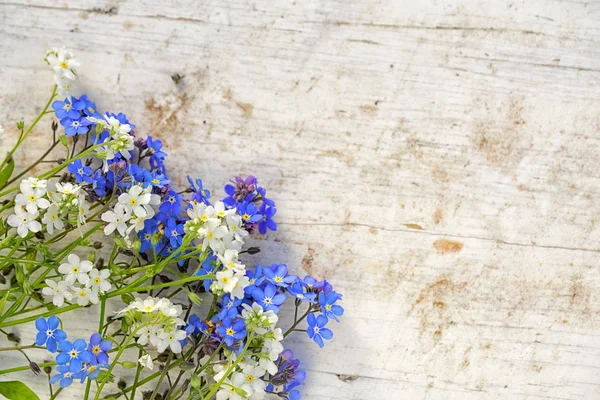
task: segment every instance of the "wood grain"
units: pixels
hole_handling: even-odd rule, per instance
[[[600,3],[562,0],[503,1],[463,0],[424,0],[419,2],[315,0],[97,1],[1,0],[0,13],[0,122],[8,127],[7,145],[15,142],[14,120],[30,121],[49,94],[50,74],[41,59],[46,48],[66,44],[82,63],[81,87],[105,110],[125,112],[138,126],[138,132],[161,137],[170,154],[171,177],[183,187],[186,173],[201,178],[216,194],[235,173],[257,175],[278,204],[279,231],[255,242],[262,246],[261,262],[285,262],[298,272],[329,279],[344,295],[346,314],[323,352],[301,334],[289,341],[310,373],[303,391],[305,399],[600,399],[600,303],[598,206],[600,199],[598,164],[600,120]],[[50,132],[47,126],[35,130],[34,142],[16,156],[21,164],[42,153]],[[18,377],[44,389],[45,380],[25,374]],[[177,86],[170,77],[175,73],[186,76]],[[95,320],[94,307],[81,317]],[[76,332],[77,321],[64,322]],[[21,363],[12,353],[6,362]]]

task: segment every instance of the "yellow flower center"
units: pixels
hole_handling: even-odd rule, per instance
[[[157,184],[159,183],[159,180],[158,179],[154,179],[153,178],[152,183]]]
[[[226,333],[228,334],[226,335],[232,336],[234,336],[232,335],[236,332],[231,328],[227,328]]]
[[[253,377],[252,375],[248,375],[247,378],[247,382],[251,383],[253,381]]]
[[[230,228],[234,231],[237,231],[237,226],[235,225]]]
[[[54,221],[56,220],[56,215],[51,215],[50,218],[53,222]]]
[[[61,68],[66,69],[68,66],[68,64],[64,61],[63,60],[60,64]]]
[[[82,297],[86,297],[86,293],[84,291],[80,291],[82,292],[79,292],[79,296]]]
[[[325,308],[327,311],[331,311],[331,305],[327,304],[325,307]]]
[[[214,233],[212,232],[208,232],[207,236],[210,240],[211,239],[214,237]]]
[[[98,285],[101,281],[102,280],[98,277],[97,277],[93,280],[94,284]]]
[[[145,307],[146,312],[147,311],[151,311],[153,307],[149,305]]]
[[[250,215],[246,213],[243,215],[243,219],[247,221],[250,219]]]
[[[204,215],[202,215],[201,218],[202,221],[206,222],[208,220],[208,216]]]
[[[138,202],[134,199],[131,199],[130,202],[131,205],[136,205],[137,203]]]
[[[222,280],[223,283],[226,284],[230,281],[229,280],[227,277],[223,277]]]
[[[93,354],[97,355],[101,353],[101,349],[100,349],[99,345],[95,345],[97,346],[93,346],[92,350]]]
[[[277,276],[274,278],[275,282],[276,282],[280,283],[284,281],[283,280],[281,277]]]
[[[88,372],[93,372],[96,368],[96,366],[92,365],[90,365],[88,369]]]
[[[76,350],[72,349],[69,353],[70,357],[73,358],[77,357],[78,353]]]
[[[96,110],[92,107],[88,107],[89,112],[94,113],[95,111]]]
[[[73,267],[72,269],[72,273],[77,274],[79,272],[79,268],[77,267]]]
[[[32,202],[36,201],[36,196],[33,194],[32,193],[29,197],[29,201]]]

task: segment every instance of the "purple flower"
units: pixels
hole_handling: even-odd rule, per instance
[[[229,196],[222,201],[228,206],[232,207],[246,199],[248,195],[252,194],[256,189],[257,183],[257,179],[253,176],[249,175],[245,180],[238,176],[231,182],[235,185],[228,184],[224,187],[225,191]]]

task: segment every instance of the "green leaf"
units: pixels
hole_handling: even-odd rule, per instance
[[[10,291],[7,291],[6,293],[0,302],[0,315],[4,314],[3,313],[4,308],[7,301],[9,297]]]
[[[0,395],[3,395],[6,399],[11,400],[40,400],[39,398],[31,389],[21,382],[17,381],[7,381],[5,382],[0,382]]]
[[[0,172],[0,189],[4,188],[14,170],[15,165],[14,158],[13,160],[12,156],[6,165]]]
[[[129,369],[136,368],[138,364],[130,361],[125,361],[121,363],[120,363],[123,368]]]

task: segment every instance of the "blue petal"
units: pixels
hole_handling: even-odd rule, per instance
[[[59,364],[66,364],[70,359],[70,357],[68,353],[66,352],[60,352],[56,357],[56,362]],[[59,347],[60,349],[60,345],[59,343]]]
[[[80,338],[78,339],[76,339],[73,343],[73,348],[79,352],[85,349],[86,349],[87,345],[84,339]]]
[[[320,328],[324,327],[327,323],[328,321],[327,317],[323,315],[319,315],[317,318],[317,326]]]
[[[58,328],[59,326],[60,321],[59,318],[54,315],[51,315],[48,320],[48,325],[49,329],[54,330]]]
[[[53,376],[52,377],[50,380],[50,384],[54,384],[55,383],[62,378],[62,374],[57,374]]]
[[[316,324],[316,318],[314,314],[315,313],[310,313],[307,317],[307,322],[310,327],[314,327]]]
[[[323,340],[319,334],[315,335],[313,339],[315,343],[316,343],[322,348],[324,347],[324,343]]]
[[[65,378],[61,379],[60,383],[60,387],[63,388],[65,388],[71,385],[73,380],[70,376],[69,378]]]
[[[45,344],[48,337],[47,336],[45,332],[38,332],[38,334],[36,336],[36,340],[35,344],[38,346],[41,346]]]
[[[320,329],[319,334],[325,339],[329,340],[333,338],[333,333],[330,329],[326,328],[322,328],[324,329]]]
[[[62,330],[58,329],[54,331],[53,336],[58,342],[64,341],[67,337],[67,334]]]
[[[46,321],[42,316],[35,321],[35,324],[36,328],[40,331],[44,331],[44,332],[48,329],[48,325]]]
[[[58,348],[63,352],[69,352],[73,347],[71,343],[71,342],[65,340],[60,342],[59,341]]]
[[[81,361],[86,362],[91,362],[92,356],[93,355],[89,352],[87,351],[83,351],[79,353],[78,357]]]
[[[70,364],[70,371],[74,373],[81,371],[82,367],[82,362],[77,358],[72,358]]]
[[[46,344],[47,349],[52,353],[55,353],[57,350],[57,341],[53,338],[48,338],[48,340]]]

